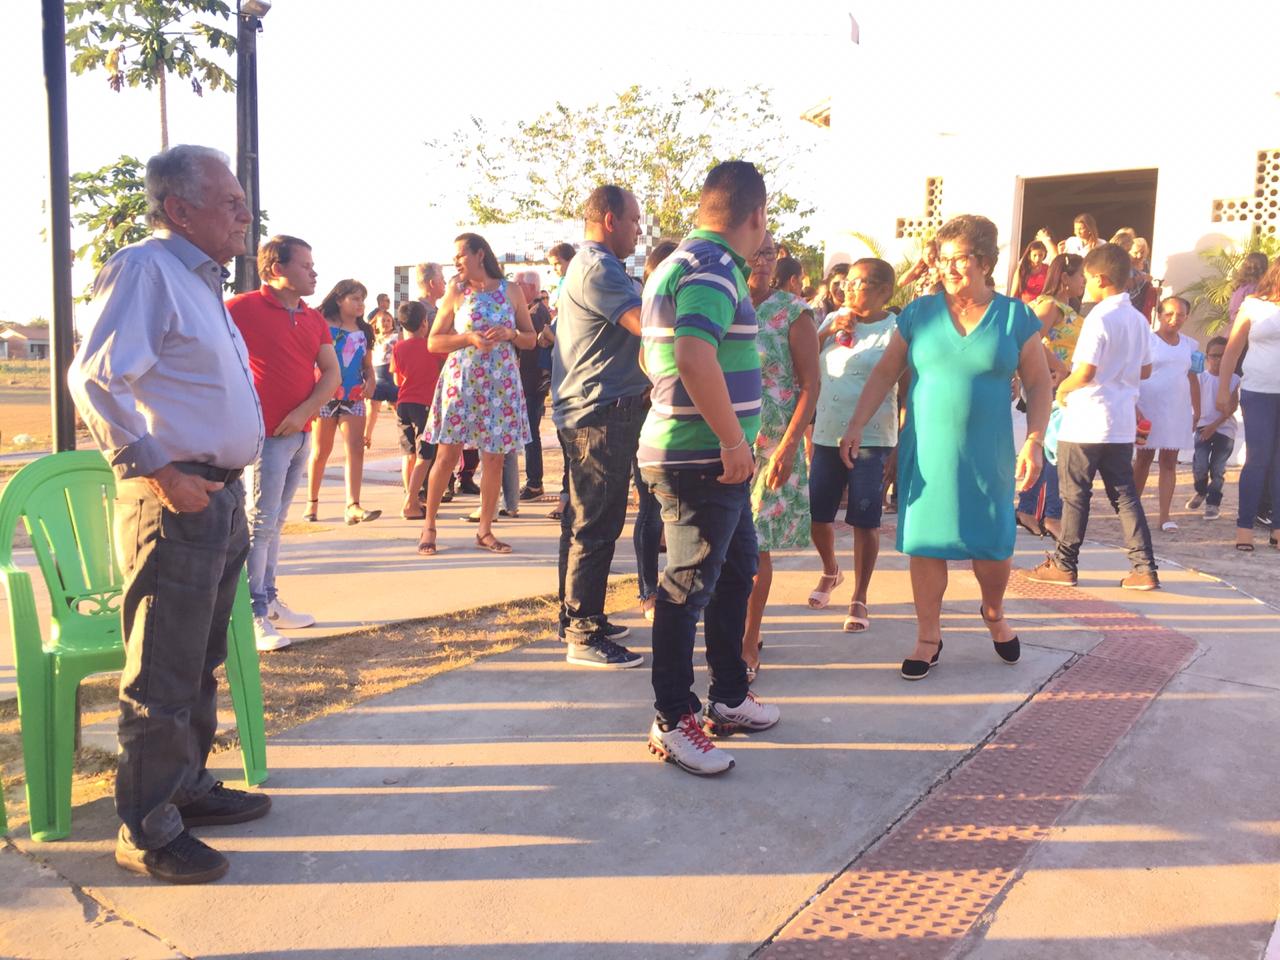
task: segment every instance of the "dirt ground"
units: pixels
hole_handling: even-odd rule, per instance
[[[1179,525],[1179,530],[1167,533],[1160,531],[1155,521],[1158,516],[1155,469],[1148,483],[1142,503],[1152,528],[1153,548],[1158,561],[1169,560],[1187,568],[1217,577],[1280,609],[1280,551],[1269,548],[1267,531],[1255,529],[1255,552],[1251,554],[1234,550],[1239,468],[1234,467],[1227,470],[1220,518],[1213,521],[1204,521],[1201,510],[1189,511],[1184,506],[1193,493],[1192,476],[1189,466],[1180,465],[1170,518]],[[1124,544],[1119,521],[1107,504],[1099,486],[1094,496],[1087,538],[1117,545]],[[1087,566],[1087,546],[1082,553],[1082,565]]]
[[[294,645],[261,660],[266,734],[270,736],[317,717],[342,710],[357,703],[538,640],[546,639],[556,620],[555,597],[546,596]],[[26,821],[22,773],[20,732],[16,701],[0,701],[0,763],[10,826]],[[115,756],[99,749],[83,748],[77,757],[72,803],[78,806],[113,792]],[[104,674],[88,679],[81,687],[82,726],[116,717],[118,674]],[[606,599],[606,610],[613,612],[634,607],[635,579],[631,577],[614,582]],[[230,697],[225,682],[220,682],[220,713],[231,711]],[[235,739],[220,739],[214,751],[239,749]]]

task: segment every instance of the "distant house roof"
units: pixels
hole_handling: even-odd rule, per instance
[[[827,97],[801,114],[801,119],[822,127],[830,127],[831,98]]]
[[[49,342],[49,329],[45,327],[37,327],[14,324],[6,324],[0,327],[0,338],[11,340],[21,339],[30,342]]]

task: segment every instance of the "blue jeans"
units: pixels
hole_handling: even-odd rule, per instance
[[[519,451],[514,449],[504,454],[502,477],[502,493],[503,505],[509,513],[518,512],[520,487],[519,474]]]
[[[589,643],[605,623],[604,602],[616,543],[624,528],[631,481],[631,468],[645,411],[638,402],[627,406],[603,405],[581,419],[577,427],[559,429],[559,437],[566,456],[569,500],[561,520],[559,563],[560,633],[569,643]]]
[[[534,396],[526,395],[526,400],[531,436],[530,442],[525,445],[525,470],[527,486],[537,488],[543,486],[543,457],[540,433],[540,423],[545,413],[545,393]]]
[[[1147,521],[1133,479],[1133,444],[1111,443],[1081,444],[1059,441],[1057,466],[1063,493],[1063,510],[1060,536],[1054,562],[1059,569],[1075,574],[1078,570],[1079,551],[1087,528],[1094,479],[1100,476],[1119,516],[1131,567],[1135,572],[1156,573],[1156,568]]]
[[[289,506],[306,475],[310,444],[310,432],[300,432],[289,436],[265,438],[259,459],[246,468],[244,476],[250,531],[250,550],[248,560],[248,575],[254,616],[265,616],[270,602],[277,598],[276,575],[281,533]]]
[[[1241,529],[1251,529],[1260,507],[1268,500],[1266,486],[1270,480],[1270,502],[1273,508],[1280,503],[1280,394],[1256,392],[1242,389],[1240,393],[1240,404],[1244,420],[1246,445],[1244,466],[1239,479],[1239,508],[1237,527]],[[1276,529],[1273,519],[1272,530]]]
[[[745,698],[749,688],[741,652],[747,606],[758,565],[758,544],[751,511],[749,482],[728,485],[718,482],[719,466],[711,470],[642,468],[641,475],[660,505],[667,543],[667,561],[659,583],[652,634],[652,678],[657,716],[663,724],[675,725],[684,714],[701,711],[701,703],[692,690],[694,680],[693,655],[698,620],[702,617],[710,678],[709,699],[735,707]]]
[[[1063,511],[1063,502],[1060,494],[1058,469],[1056,464],[1051,464],[1045,461],[1041,473],[1034,485],[1018,495],[1017,508],[1018,512],[1036,517],[1040,521],[1047,519],[1061,519]]]
[[[1193,467],[1194,489],[1197,494],[1205,497],[1205,502],[1212,507],[1221,505],[1225,470],[1234,446],[1234,437],[1215,432],[1208,441],[1196,439],[1194,447]]]
[[[632,469],[634,484],[638,494],[639,506],[638,513],[633,525],[633,541],[638,569],[639,597],[642,601],[656,597],[658,584],[658,557],[663,525],[659,503],[642,479],[638,464],[633,458]]]

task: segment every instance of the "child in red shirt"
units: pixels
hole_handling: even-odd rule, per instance
[[[391,361],[391,370],[398,388],[397,417],[401,433],[400,444],[403,452],[402,477],[406,493],[401,515],[406,519],[423,519],[425,515],[419,496],[436,455],[436,446],[425,437],[427,418],[445,356],[429,352],[427,345],[426,307],[419,301],[408,301],[399,306],[396,317],[404,331],[403,338],[393,346]]]

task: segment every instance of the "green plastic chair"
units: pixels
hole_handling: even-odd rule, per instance
[[[121,608],[123,579],[115,560],[113,527],[115,476],[98,451],[72,451],[47,456],[22,468],[0,493],[0,571],[9,601],[10,624],[14,641],[20,718],[31,838],[41,842],[65,838],[70,832],[72,778],[77,717],[76,695],[80,682],[89,675],[122,669],[124,662]],[[227,676],[235,711],[247,783],[256,785],[267,779],[262,691],[247,582],[243,571],[228,634]],[[12,538],[19,519],[25,525],[50,596],[52,609],[50,636],[42,640],[30,577],[12,562]]]

